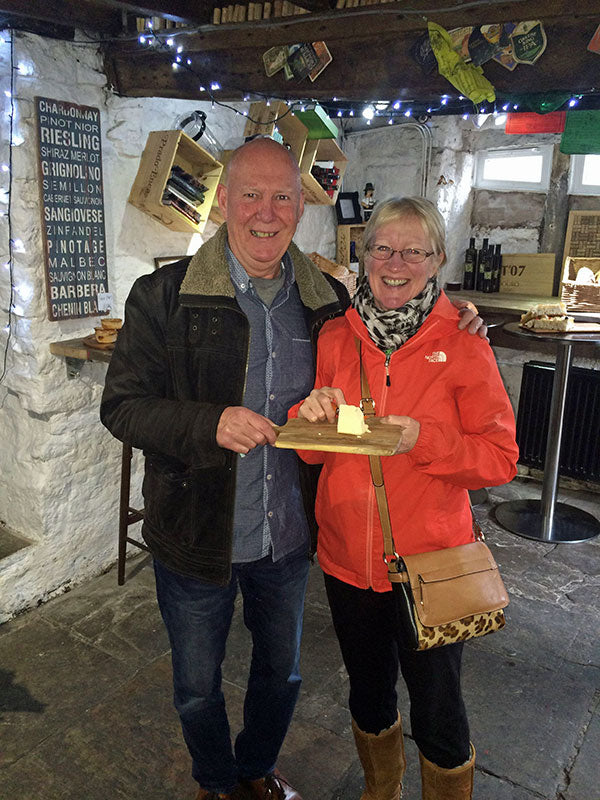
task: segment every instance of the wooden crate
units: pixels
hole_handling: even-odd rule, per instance
[[[285,101],[274,101],[268,105],[264,102],[252,103],[248,114],[249,118],[246,123],[244,131],[244,137],[248,138],[256,135],[273,136],[276,129],[283,138],[283,143],[291,152],[300,165],[303,155],[308,133],[306,126],[293,114]]]
[[[570,211],[565,238],[565,244],[563,254],[563,265],[568,256],[580,258],[600,257],[600,211],[593,211]]]
[[[343,225],[338,225],[337,230],[337,236],[336,259],[338,263],[349,268],[350,260],[350,242],[354,240],[356,249],[356,254],[359,259],[361,258],[362,240],[365,224]]]
[[[539,254],[502,254],[502,267],[500,281],[500,292],[504,293],[527,294],[539,296],[552,296],[555,264],[556,258],[554,253],[543,253]]]
[[[302,185],[306,202],[311,204],[328,205],[334,205],[341,186],[344,173],[348,162],[347,158],[334,139],[322,139],[320,140],[308,140],[305,145],[303,157],[300,166]],[[312,168],[318,162],[332,162],[339,170],[339,177],[336,190],[333,197],[329,196],[311,173]]]
[[[206,224],[222,172],[224,166],[181,130],[151,131],[142,155],[138,171],[129,195],[128,201],[175,232],[202,232]],[[196,208],[201,217],[198,225],[170,206],[162,204],[162,197],[173,165],[177,165],[208,187],[203,203]]]
[[[209,219],[219,226],[225,222],[225,218],[220,208],[218,201],[217,194],[215,193],[211,210],[209,215]],[[219,157],[220,162],[223,164],[223,172],[227,167],[227,165],[234,151],[235,150],[225,150],[220,152]]]
[[[600,275],[600,257],[592,258],[578,258],[567,255],[563,270],[560,292],[561,299],[565,302],[568,311],[595,313],[600,313],[600,278],[596,284],[590,284],[576,283],[577,274],[582,267],[586,267],[592,270],[596,275]]]

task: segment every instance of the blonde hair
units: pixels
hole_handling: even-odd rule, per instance
[[[394,197],[377,204],[366,225],[363,236],[363,257],[374,240],[378,229],[386,224],[411,218],[419,220],[430,238],[433,250],[436,255],[443,254],[444,258],[440,265],[441,266],[446,262],[445,247],[445,224],[442,215],[433,203],[423,197]]]

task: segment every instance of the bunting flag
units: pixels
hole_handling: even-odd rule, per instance
[[[600,110],[579,110],[567,112],[565,125],[560,144],[560,152],[567,154],[600,154]]]
[[[505,129],[505,134],[555,133],[562,133],[565,126],[566,111],[543,114],[526,112],[520,113],[508,113]]]

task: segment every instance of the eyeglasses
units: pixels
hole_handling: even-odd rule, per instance
[[[399,250],[383,245],[374,244],[367,249],[372,257],[378,260],[387,260],[391,259],[394,253],[398,253],[405,262],[410,263],[420,263],[433,254],[433,251],[429,252],[421,249],[414,248],[410,248]]]

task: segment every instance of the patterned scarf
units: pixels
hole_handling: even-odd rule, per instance
[[[366,273],[360,280],[355,294],[352,300],[352,305],[357,311],[368,330],[370,336],[379,349],[386,351],[394,351],[415,334],[430,313],[440,294],[436,274],[430,278],[422,291],[400,308],[384,311],[377,306]]]

